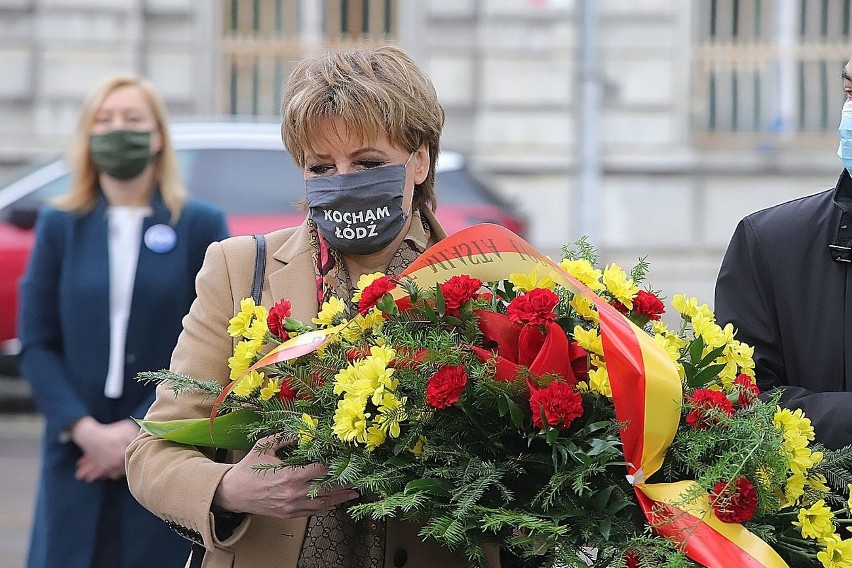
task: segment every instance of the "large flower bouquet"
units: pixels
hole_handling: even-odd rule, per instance
[[[292,319],[286,298],[268,310],[246,298],[227,331],[238,340],[230,365],[233,382],[225,387],[164,371],[143,375],[146,380],[170,381],[176,392],[201,388],[215,398],[210,419],[141,424],[151,433],[185,443],[246,449],[269,434],[294,440],[268,468],[326,463],[329,473],[315,484],[316,492],[333,483],[355,486],[366,498],[348,509],[352,517],[404,518],[420,524],[422,535],[465,553],[473,564],[484,563],[484,543],[497,542],[524,563],[539,566],[786,566],[786,562],[825,567],[852,566],[852,541],[847,539],[850,450],[827,451],[816,446],[810,421],[802,413],[779,409],[776,399],[757,398],[750,347],[738,341],[731,326],[719,327],[707,306],[678,295],[671,304],[681,317],[679,329],[668,329],[659,319],[665,308],[658,295],[640,288],[648,266],[642,261],[628,273],[614,264],[598,270],[595,252],[584,240],[566,248],[558,265],[504,228],[482,225],[450,237],[429,250],[398,279],[377,274],[360,279],[356,315],[347,318],[343,302],[330,300],[310,323]]]

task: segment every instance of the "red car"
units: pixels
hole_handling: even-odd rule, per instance
[[[219,205],[226,212],[231,233],[235,235],[266,232],[300,223],[305,216],[294,204],[304,196],[303,174],[283,148],[278,122],[215,122],[175,123],[172,127],[172,137],[180,159],[182,173],[190,194]],[[38,208],[46,199],[65,193],[69,184],[67,168],[60,159],[27,170],[0,188],[0,355],[15,355],[19,348],[16,340],[17,286],[25,267],[34,237],[32,230]],[[516,210],[470,173],[459,153],[443,151],[437,164],[436,183],[439,204],[437,215],[448,232],[452,233],[476,223],[491,222],[504,226],[525,237],[526,223]]]

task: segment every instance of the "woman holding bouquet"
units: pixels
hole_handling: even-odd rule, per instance
[[[360,277],[371,273],[399,274],[428,247],[447,235],[435,219],[434,174],[444,116],[431,81],[403,51],[393,47],[326,54],[301,62],[290,76],[282,107],[282,137],[289,152],[305,173],[307,216],[301,225],[266,234],[267,250],[261,302],[269,307],[283,297],[291,301],[292,317],[309,322],[326,300],[336,296],[351,306],[352,293]],[[344,511],[358,493],[343,487],[308,499],[311,482],[325,472],[322,465],[257,472],[256,465],[276,463],[276,445],[257,445],[252,451],[218,464],[211,453],[142,434],[127,449],[127,468],[131,490],[141,503],[196,543],[190,565],[208,567],[387,567],[466,566],[463,553],[452,553],[418,536],[418,526],[402,522],[352,522]],[[228,357],[233,354],[234,340],[227,333],[229,319],[240,309],[240,300],[250,296],[255,265],[255,242],[249,237],[237,237],[210,246],[197,280],[197,294],[172,357],[172,370],[200,379],[229,383]],[[168,386],[161,386],[146,419],[159,421],[210,416],[212,401],[202,395],[186,393],[176,398]],[[488,550],[490,565],[499,566],[496,547]]]

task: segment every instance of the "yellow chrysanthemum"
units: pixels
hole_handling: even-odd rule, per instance
[[[319,312],[316,317],[312,318],[312,323],[323,326],[330,326],[334,324],[337,317],[344,313],[345,309],[345,305],[343,301],[336,297],[331,297],[328,301],[324,302]]]
[[[335,375],[334,380],[333,392],[337,395],[340,395],[346,393],[351,393],[354,389],[355,384],[357,380],[357,375],[355,366],[351,364],[345,368],[341,370]]]
[[[266,401],[272,398],[277,395],[280,391],[280,379],[275,379],[268,382],[260,391],[260,400]]]
[[[253,363],[254,359],[258,352],[262,347],[262,342],[255,340],[246,340],[238,343],[235,347],[233,356],[228,359],[228,365],[230,369],[230,378],[235,379],[244,374]]]
[[[820,474],[813,474],[813,473],[807,476],[807,483],[810,488],[817,492],[824,494],[828,493],[830,490],[827,484],[827,480],[824,475]]]
[[[787,481],[784,487],[784,496],[782,502],[782,506],[785,507],[795,505],[804,494],[804,490],[806,482],[805,476],[801,474],[793,474]]]
[[[552,290],[555,288],[555,283],[549,274],[540,278],[537,270],[534,269],[531,273],[527,274],[516,273],[509,276],[509,280],[514,286],[517,289],[524,292],[528,292],[537,288]]]
[[[390,365],[396,356],[396,352],[392,347],[383,345],[375,345],[370,347],[370,354],[367,359],[373,358],[377,360],[386,366]]]
[[[810,419],[805,416],[802,409],[791,410],[776,407],[776,411],[773,417],[773,424],[786,435],[789,433],[795,434],[797,433],[809,441],[814,441],[815,437],[815,433],[812,425]]]
[[[365,441],[366,447],[370,452],[384,443],[387,438],[387,434],[385,430],[374,423],[367,428],[365,436]]]
[[[303,413],[301,417],[302,421],[305,425],[304,427],[299,429],[299,445],[305,445],[313,441],[318,424],[318,420],[309,415],[310,414]]]
[[[384,320],[384,316],[382,312],[376,308],[372,308],[366,315],[357,314],[348,325],[341,330],[341,336],[347,341],[351,343],[355,343],[362,339],[367,331],[371,331],[376,334],[381,331]]]
[[[424,435],[420,435],[412,448],[409,449],[410,452],[416,455],[422,454],[425,450],[428,443],[427,439]]]
[[[364,289],[365,289],[377,279],[385,275],[383,272],[376,272],[374,273],[361,275],[357,283],[355,291],[352,298],[353,304],[357,304],[360,300]]]
[[[250,396],[256,389],[260,388],[266,376],[263,373],[256,370],[253,370],[241,378],[232,391],[236,395],[246,397]]]
[[[618,301],[628,309],[632,309],[633,305],[632,300],[639,290],[637,285],[625,272],[621,267],[615,264],[611,264],[606,267],[603,273],[602,280],[607,291]]]
[[[842,540],[838,537],[825,539],[825,549],[817,553],[817,558],[825,568],[852,568],[852,540]]]
[[[687,298],[684,294],[676,294],[672,300],[672,307],[685,319],[690,319],[698,313],[698,299],[694,297]]]
[[[359,379],[355,386],[358,393],[372,399],[373,404],[377,406],[381,403],[382,398],[385,392],[396,389],[398,385],[398,380],[394,376],[395,369],[388,367],[386,362],[382,357],[370,355],[356,367],[356,375]]]
[[[599,367],[594,369],[589,369],[589,377],[588,384],[591,391],[600,393],[602,395],[611,398],[612,394],[611,386],[606,367]]]
[[[691,321],[695,335],[701,337],[709,350],[725,345],[725,335],[723,330],[715,321],[712,317],[708,318],[705,314],[699,313],[693,317]]]
[[[580,317],[595,324],[599,324],[599,315],[592,301],[589,300],[584,297],[576,295],[569,301],[569,304],[577,313]]]
[[[379,425],[386,432],[393,438],[398,438],[400,434],[400,423],[406,419],[407,415],[404,407],[407,399],[403,397],[399,399],[391,393],[385,392],[382,397],[381,403],[378,407],[378,414],[375,419],[375,423]]]
[[[245,336],[253,322],[257,319],[262,320],[265,326],[268,313],[268,309],[263,306],[257,306],[252,298],[245,298],[240,301],[240,311],[233,317],[229,321],[229,325],[227,330],[230,336],[235,337],[241,337]]]
[[[812,507],[799,509],[798,520],[791,523],[800,528],[801,535],[805,538],[822,539],[831,535],[835,532],[833,522],[834,515],[830,508],[826,505],[824,500],[820,499],[811,506]]]
[[[347,442],[362,443],[366,443],[367,421],[371,415],[365,412],[363,402],[355,398],[346,396],[339,401],[334,416],[333,433],[341,440]]]
[[[808,446],[808,442],[803,436],[796,434],[789,433],[784,436],[782,444],[782,451],[788,463],[788,466],[791,472],[804,475],[812,467],[818,462]]]
[[[664,348],[666,353],[672,361],[677,361],[680,357],[680,348],[677,342],[672,340],[672,336],[658,334],[653,336],[654,341]]]
[[[847,507],[851,512],[852,510],[852,483],[848,483],[847,486],[848,494]]]
[[[574,328],[573,333],[574,340],[583,348],[587,351],[599,355],[603,355],[602,340],[595,328],[587,330],[577,324]]]
[[[559,261],[558,266],[593,291],[599,291],[604,289],[604,285],[600,282],[602,274],[600,270],[596,268],[587,259],[566,260]]]
[[[733,362],[722,358],[722,359],[716,361],[725,365],[719,373],[718,377],[722,387],[726,390],[730,391],[733,386],[734,381],[738,375],[739,367]]]
[[[243,335],[247,339],[260,341],[264,340],[268,331],[267,317],[268,313],[267,309],[261,305],[258,309],[259,314],[253,321]]]

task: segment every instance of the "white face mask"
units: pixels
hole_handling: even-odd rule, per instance
[[[837,155],[841,158],[848,172],[852,175],[852,101],[848,101],[843,105],[840,125],[838,130],[840,139]]]

